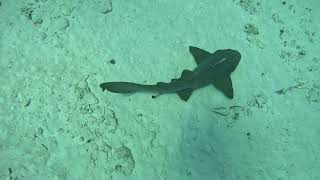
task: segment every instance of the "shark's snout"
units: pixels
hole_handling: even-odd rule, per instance
[[[228,59],[230,63],[228,63],[229,69],[228,67],[229,71],[229,72],[233,72],[235,70],[239,63],[241,58],[241,56],[240,52],[239,52],[236,50],[228,49],[226,53]]]

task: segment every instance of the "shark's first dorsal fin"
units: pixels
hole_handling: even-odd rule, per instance
[[[193,89],[189,88],[187,89],[185,89],[181,91],[178,91],[177,93],[180,98],[181,99],[185,101],[187,101],[191,95],[193,91]],[[189,70],[184,69],[182,73],[180,79],[174,79],[171,81],[179,80],[183,81],[187,81],[191,79],[193,75],[193,72]]]
[[[226,75],[225,77],[221,77],[218,79],[214,80],[213,85],[218,89],[224,93],[228,98],[232,99],[233,97],[233,89],[232,82],[230,76],[231,75]]]
[[[209,56],[212,55],[211,53],[199,48],[191,46],[189,46],[189,50],[190,52],[193,56],[197,64],[198,65]]]
[[[181,74],[180,80],[190,80],[192,78],[193,74],[193,72],[189,70],[185,69],[184,69]]]

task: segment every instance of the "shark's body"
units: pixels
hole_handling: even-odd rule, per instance
[[[189,46],[189,50],[193,56],[198,65],[193,71],[187,70],[183,70],[181,77],[176,79],[172,79],[170,83],[159,82],[154,85],[146,85],[128,82],[110,82],[99,84],[103,91],[106,89],[111,92],[118,93],[127,93],[140,92],[144,91],[162,94],[167,93],[177,93],[182,100],[187,101],[191,94],[193,90],[212,84],[218,89],[224,93],[228,98],[233,98],[233,89],[231,80],[230,75],[235,69],[240,62],[241,56],[239,52],[235,50],[227,49],[222,50],[218,50],[213,53],[208,52],[199,48]]]

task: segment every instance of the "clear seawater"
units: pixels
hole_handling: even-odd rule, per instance
[[[151,1],[141,0],[0,0],[0,180],[18,179],[25,180],[45,179],[60,180],[132,180],[320,180],[320,44],[320,0],[155,0]],[[159,82],[168,82],[173,78],[178,78],[184,69],[192,70],[197,66],[189,50],[190,45],[212,52],[221,49],[234,49],[240,52],[242,57],[238,66],[231,76],[235,98],[229,99],[211,85],[195,90],[187,102],[183,101],[175,94],[164,94],[156,98],[150,93],[119,94],[101,90],[98,84],[114,81],[125,81],[146,84],[155,84]]]

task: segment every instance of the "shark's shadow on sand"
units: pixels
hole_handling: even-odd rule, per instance
[[[230,75],[235,69],[239,63],[241,58],[241,54],[237,50],[228,49],[218,50],[213,53],[208,52],[199,48],[190,46],[189,49],[190,52],[193,56],[198,66],[192,71],[188,70],[183,70],[180,78],[172,79],[171,82],[166,83],[164,82],[159,82],[154,85],[148,85],[140,84],[129,82],[108,82],[99,84],[103,91],[106,90],[116,93],[124,93],[145,92],[149,92],[161,94],[170,93],[177,93],[182,100],[187,101],[192,94],[193,90],[212,84],[218,89],[224,93],[228,98],[233,98],[233,88],[231,79]]]

